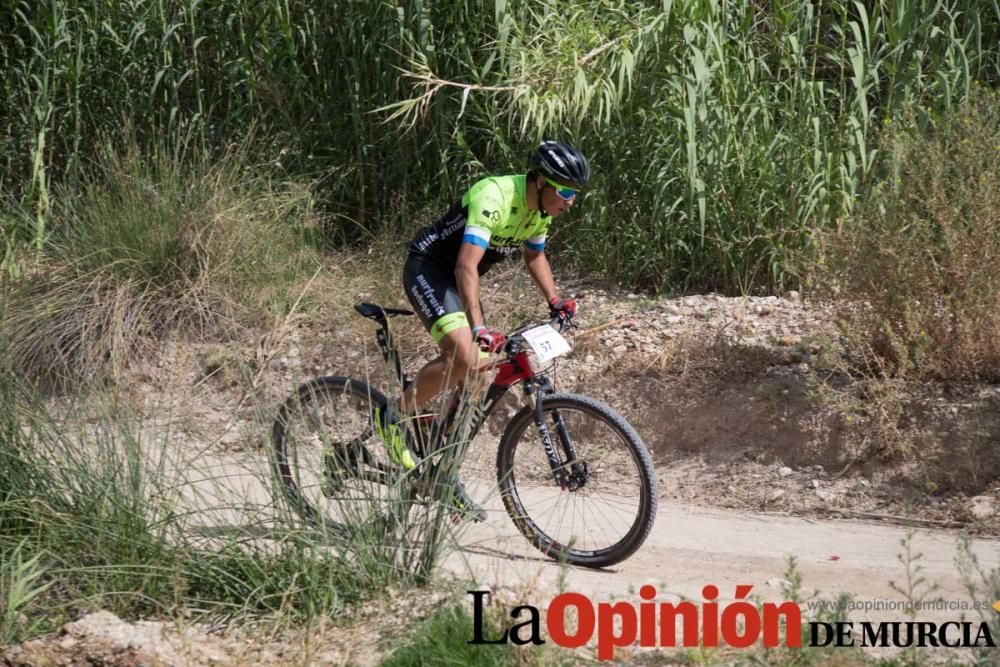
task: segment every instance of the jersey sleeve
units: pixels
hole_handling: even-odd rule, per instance
[[[544,251],[547,234],[547,231],[551,217],[539,218],[538,223],[530,230],[529,235],[523,242],[524,247],[537,252]]]
[[[478,246],[484,249],[488,248],[490,239],[493,233],[502,223],[504,210],[510,205],[505,203],[505,199],[501,190],[496,184],[491,182],[476,190],[471,194],[468,204],[468,215],[462,241]]]

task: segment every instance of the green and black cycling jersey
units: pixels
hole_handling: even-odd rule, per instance
[[[536,251],[544,250],[547,230],[552,217],[542,215],[538,210],[529,210],[526,201],[526,174],[484,178],[476,183],[437,222],[422,229],[409,246],[409,252],[428,258],[444,267],[455,267],[462,243],[471,243],[484,249],[485,253],[478,267],[479,275],[483,274],[498,261],[516,252],[523,246]]]

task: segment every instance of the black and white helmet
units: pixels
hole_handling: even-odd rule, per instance
[[[528,165],[529,171],[543,174],[578,189],[585,188],[591,174],[589,164],[585,156],[570,145],[553,141],[544,141],[529,158]]]

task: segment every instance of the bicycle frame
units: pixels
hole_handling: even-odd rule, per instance
[[[604,567],[629,557],[644,542],[653,526],[657,502],[655,470],[648,450],[633,427],[609,405],[586,395],[555,391],[547,366],[553,355],[570,349],[541,322],[528,324],[509,333],[501,355],[481,359],[472,380],[442,398],[439,414],[411,417],[391,425],[390,398],[410,385],[390,331],[389,318],[414,312],[361,303],[354,306],[362,316],[377,322],[380,354],[393,373],[375,373],[391,392],[388,396],[365,374],[360,378],[332,373],[301,383],[279,408],[271,432],[276,480],[291,508],[306,524],[348,538],[355,533],[350,524],[358,520],[405,530],[408,524],[401,521],[413,503],[452,512],[456,519],[484,520],[482,509],[467,502],[457,475],[471,472],[461,459],[468,446],[490,417],[503,431],[495,450],[497,488],[506,513],[529,542],[549,557],[576,565]],[[526,399],[509,418],[505,408],[491,418],[497,404],[515,384],[521,384]],[[376,518],[343,506],[343,501],[372,500]],[[400,446],[420,455],[416,467],[400,459]],[[557,317],[547,323],[563,333],[571,323]],[[630,493],[625,485],[637,482],[637,493]]]
[[[585,480],[586,472],[576,460],[573,444],[561,416],[555,412],[556,431],[567,459],[566,464],[561,460],[553,442],[552,435],[544,420],[541,396],[555,393],[555,388],[545,374],[534,372],[527,351],[519,349],[510,353],[506,359],[488,362],[478,369],[479,373],[497,372],[481,403],[474,408],[470,428],[470,438],[475,436],[506,392],[517,383],[523,382],[526,403],[534,408],[534,421],[554,477],[561,487],[579,488]],[[376,321],[379,326],[376,338],[383,359],[393,370],[400,385],[404,390],[413,382],[405,374],[398,351],[392,339],[388,319],[391,315],[412,314],[408,311],[383,309],[379,307],[365,311],[360,303],[356,308],[363,315]],[[430,427],[431,436],[448,433],[458,413],[465,387],[459,386],[454,390],[449,406],[444,415],[428,414],[420,420]],[[573,473],[567,476],[566,469],[571,464]]]

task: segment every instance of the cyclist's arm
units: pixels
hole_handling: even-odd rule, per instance
[[[478,266],[485,253],[485,248],[479,246],[472,243],[462,242],[455,268],[456,284],[472,328],[484,324],[480,304],[480,286]]]
[[[549,263],[545,255],[544,251],[533,250],[527,247],[525,247],[523,252],[525,263],[529,273],[536,284],[542,292],[547,302],[551,302],[558,294],[555,287],[554,280]]]
[[[509,204],[494,180],[485,178],[480,188],[474,187],[475,193],[467,200],[468,217],[456,263],[455,274],[457,287],[472,329],[485,324],[480,303],[480,286],[478,266],[488,248],[493,231],[503,220],[502,211],[509,210]]]

